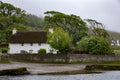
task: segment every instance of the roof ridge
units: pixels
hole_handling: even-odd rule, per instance
[[[46,30],[42,30],[40,31],[16,31],[19,32],[48,32]]]

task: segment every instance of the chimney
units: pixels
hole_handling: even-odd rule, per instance
[[[53,33],[53,28],[49,28],[49,32],[52,33]]]
[[[15,27],[12,31],[12,33],[13,35],[17,33],[17,29]]]

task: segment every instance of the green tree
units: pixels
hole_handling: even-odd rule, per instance
[[[11,32],[10,28],[14,28],[12,27],[17,24],[17,25],[20,24],[21,26],[21,23],[25,23],[26,21],[24,19],[26,15],[24,10],[21,10],[21,9],[14,6],[8,3],[3,3],[1,0],[0,2],[0,31],[1,37],[0,35],[1,39],[5,42],[9,42],[8,41],[9,36],[10,38]]]
[[[85,19],[85,20],[88,24],[89,28],[90,26],[90,33],[91,31],[90,35],[91,34],[102,37],[107,38],[109,37],[109,33],[105,30],[105,26],[101,23],[95,20],[89,19]]]
[[[48,36],[48,40],[47,41],[51,46],[52,47],[55,49],[59,50],[60,53],[64,52],[68,49],[71,42],[72,41],[70,36],[69,35],[67,31],[65,31],[61,28],[54,28],[54,32],[53,33],[49,33]]]
[[[90,54],[110,54],[112,51],[110,45],[108,41],[102,37],[96,36],[88,36],[90,37],[85,37],[81,39],[78,43],[78,46],[77,46],[80,51],[89,53]]]
[[[67,31],[68,31],[69,35],[73,38],[73,44],[77,44],[75,43],[77,42],[83,37],[87,35],[87,29],[89,28],[86,27],[86,23],[78,16],[71,14],[73,15],[69,15],[62,13],[54,11],[48,11],[44,13],[46,14],[45,19],[46,25],[45,25],[47,28],[59,26],[60,27]]]

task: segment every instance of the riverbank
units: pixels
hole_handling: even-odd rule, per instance
[[[6,71],[8,71],[8,75],[9,74],[9,70],[16,71],[22,68],[26,68],[26,70],[29,74],[36,75],[52,75],[56,74],[54,75],[58,74],[62,75],[69,74],[79,74],[94,73],[99,73],[103,71],[114,70],[120,70],[120,64],[117,63],[119,62],[110,63],[112,62],[108,63],[110,62],[106,63],[86,63],[88,64],[84,63],[78,63],[74,64],[76,63],[63,64],[47,63],[35,63],[19,62],[9,62],[11,63],[4,64],[0,64],[0,72],[3,71],[1,72]],[[14,73],[13,71],[12,73]],[[24,71],[23,72],[24,74]]]
[[[24,67],[26,68],[29,73],[30,71],[30,74],[44,74],[57,73],[68,72],[72,72],[76,71],[85,70],[83,69],[87,66],[84,64],[50,64],[46,63],[48,64],[43,63],[45,64],[39,63],[30,63],[16,62],[12,62],[8,64],[0,64],[0,70],[14,69]]]

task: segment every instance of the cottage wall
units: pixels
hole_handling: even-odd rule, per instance
[[[9,53],[12,54],[17,53],[21,53],[22,50],[32,53],[37,53],[40,48],[42,48],[46,49],[46,52],[49,53],[51,49],[50,45],[45,43],[37,44],[39,43],[34,43],[30,44],[26,43],[22,44],[18,43],[20,44],[10,43],[9,46],[9,50],[10,48]]]

